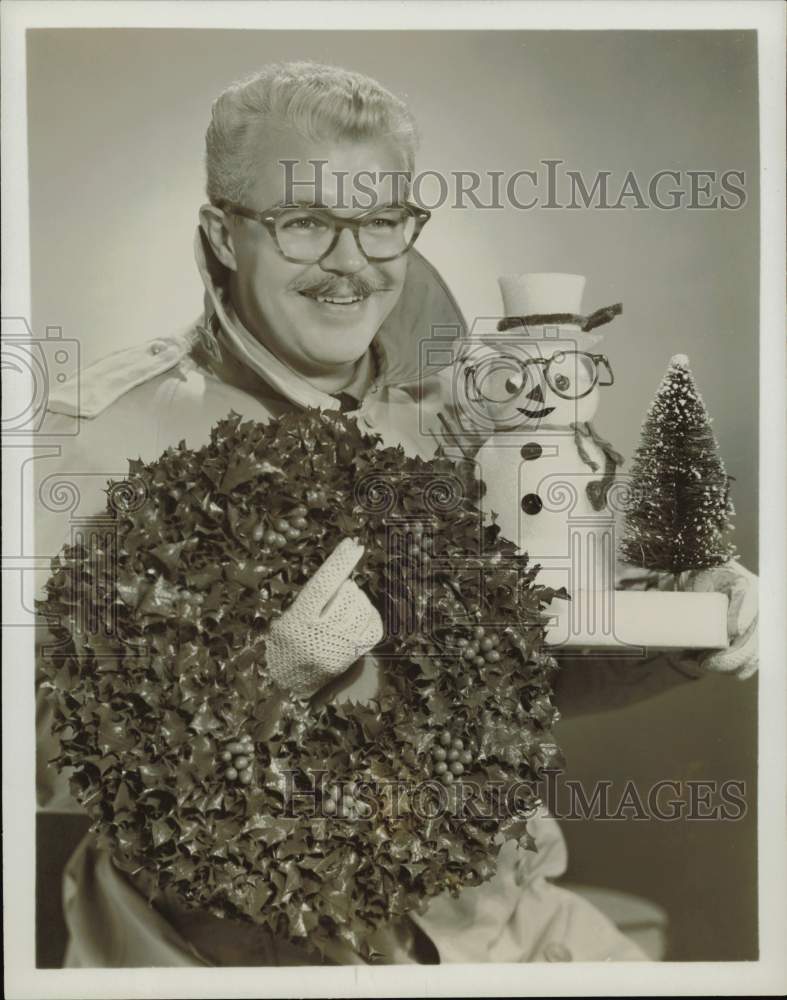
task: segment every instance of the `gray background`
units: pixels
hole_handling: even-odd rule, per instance
[[[644,184],[657,170],[744,170],[749,201],[741,211],[437,210],[418,246],[444,274],[468,319],[500,312],[496,278],[501,273],[554,270],[587,274],[586,309],[622,299],[625,313],[610,329],[603,346],[615,367],[617,385],[604,391],[596,425],[627,456],[636,447],[642,418],[672,353],[687,352],[710,413],[734,485],[740,558],[757,569],[758,163],[756,38],[753,32],[296,32],[149,30],[37,30],[28,32],[30,176],[33,326],[38,334],[49,324],[80,341],[83,364],[142,340],[177,332],[199,313],[202,295],[190,248],[203,188],[203,139],[211,101],[226,84],[275,59],[311,58],[367,72],[409,101],[424,135],[417,168],[440,171],[541,169],[538,161],[554,157],[591,178],[599,170],[613,170],[613,191],[631,169]],[[565,822],[573,881],[634,891],[664,905],[671,920],[672,959],[724,960],[756,957],[756,682],[708,680],[627,710],[565,723],[558,733],[568,755],[570,776],[588,783],[607,777],[619,788],[631,777],[643,790],[659,779],[745,780],[750,813],[736,823]],[[42,843],[48,878],[41,885],[43,898],[58,892],[54,849]]]

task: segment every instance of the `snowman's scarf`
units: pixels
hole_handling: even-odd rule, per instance
[[[595,472],[599,469],[598,463],[591,458],[585,447],[584,439],[589,438],[601,449],[605,456],[605,465],[602,480],[595,480],[588,483],[586,487],[586,493],[594,510],[599,511],[604,508],[608,492],[614,481],[617,466],[623,464],[624,460],[622,455],[614,449],[610,443],[601,437],[590,422],[571,424],[578,453],[583,462]]]

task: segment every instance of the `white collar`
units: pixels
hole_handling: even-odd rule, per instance
[[[251,334],[239,320],[231,304],[225,299],[210,272],[203,244],[202,230],[198,226],[195,238],[195,256],[205,289],[203,324],[208,331],[219,335],[230,351],[248,368],[253,371],[281,395],[301,407],[317,407],[321,409],[339,409],[340,402],[328,394],[316,388],[276,356]],[[215,316],[217,323],[211,322]]]

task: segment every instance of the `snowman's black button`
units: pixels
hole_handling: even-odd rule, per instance
[[[522,458],[526,460],[534,460],[539,458],[542,454],[543,449],[541,445],[535,442],[531,442],[522,446],[520,453]]]
[[[543,507],[543,503],[540,497],[535,493],[531,493],[524,496],[521,501],[521,507],[524,512],[530,515],[535,515],[539,513]]]

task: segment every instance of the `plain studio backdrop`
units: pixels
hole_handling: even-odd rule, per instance
[[[581,170],[589,186],[598,170],[610,170],[613,193],[632,170],[645,191],[650,177],[662,170],[744,171],[747,202],[739,210],[577,209],[437,209],[418,247],[442,271],[468,319],[499,314],[498,274],[555,270],[586,274],[585,310],[622,300],[625,314],[610,327],[603,346],[615,369],[616,385],[603,391],[596,426],[628,457],[637,445],[643,415],[673,354],[686,352],[710,413],[733,486],[739,551],[744,564],[757,571],[758,163],[756,39],[754,32],[331,32],[172,30],[36,30],[28,32],[30,181],[33,327],[39,336],[51,325],[79,341],[83,366],[118,348],[181,331],[201,311],[201,287],[191,253],[198,206],[204,201],[203,144],[211,102],[227,84],[277,60],[311,59],[370,74],[411,103],[423,137],[417,168],[442,172],[538,170],[545,177],[544,159],[564,160],[560,170]],[[635,892],[661,904],[670,914],[671,959],[715,960],[756,958],[756,683],[711,679],[625,710],[564,723],[557,732],[567,754],[569,775],[586,785],[607,778],[619,792],[631,778],[644,796],[655,781],[738,780],[746,783],[747,816],[737,822],[565,821],[572,881]],[[45,905],[57,910],[57,851],[44,848],[40,884]]]

